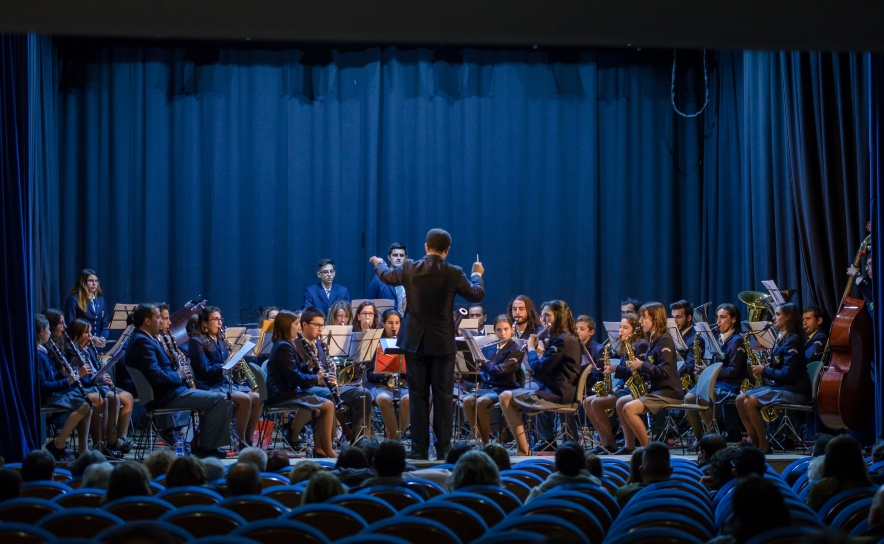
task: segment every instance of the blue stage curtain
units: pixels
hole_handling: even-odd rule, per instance
[[[36,384],[33,293],[32,230],[32,197],[28,175],[28,44],[26,36],[0,35],[0,224],[4,225],[0,239],[0,256],[3,264],[0,268],[0,381],[0,452],[7,462],[20,461],[33,448],[38,447],[39,406],[38,389]]]
[[[878,301],[873,312],[875,332],[875,345],[874,374],[876,395],[875,412],[875,430],[877,439],[884,439],[884,359],[881,348],[884,343],[884,322],[881,318],[881,303],[884,292],[884,278],[881,274],[881,254],[878,248],[884,234],[884,215],[878,205],[884,197],[884,158],[882,158],[882,146],[884,146],[884,54],[870,54],[865,57],[869,67],[870,137],[870,169],[872,196],[870,211],[872,222],[872,252],[873,264],[872,281],[874,293],[874,299]]]

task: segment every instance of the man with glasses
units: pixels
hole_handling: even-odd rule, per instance
[[[395,301],[395,308],[404,314],[405,302],[405,290],[403,286],[391,286],[384,284],[375,274],[368,288],[366,299],[390,299]],[[393,268],[401,267],[404,262],[407,258],[407,250],[405,245],[399,242],[394,242],[389,249],[388,257],[390,261],[390,267]]]
[[[336,271],[333,260],[325,258],[319,261],[317,270],[317,274],[319,281],[315,284],[307,287],[304,292],[303,308],[313,307],[323,312],[323,315],[327,315],[331,305],[337,301],[345,301],[351,304],[351,297],[347,288],[343,286],[334,284],[334,280]]]
[[[314,365],[311,355],[315,355],[317,359],[324,369],[330,369],[331,361],[327,357],[320,339],[325,323],[325,315],[318,308],[308,307],[302,311],[300,318],[301,332],[304,342],[297,339],[293,342],[300,372],[304,374],[317,374],[321,368]],[[344,405],[351,413],[351,442],[361,434],[371,437],[371,429],[365,420],[366,414],[370,414],[372,398],[368,390],[358,385],[338,386],[338,392]],[[313,395],[331,400],[332,396],[329,386],[316,386],[308,388],[308,393]],[[325,381],[330,385],[336,385],[336,370],[325,370]]]

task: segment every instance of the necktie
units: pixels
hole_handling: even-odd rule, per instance
[[[326,292],[327,299],[331,299],[330,298],[331,289],[325,289],[325,294]]]
[[[395,286],[396,297],[396,301],[397,309],[401,310],[405,297],[405,291],[403,286]]]

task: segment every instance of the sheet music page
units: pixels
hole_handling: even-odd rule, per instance
[[[351,336],[353,333],[351,325],[331,325],[324,328],[322,333],[323,341],[327,344],[329,353],[327,355],[331,357],[350,357]]]
[[[762,283],[777,305],[785,303],[785,299],[777,286],[774,280],[763,280]]]
[[[672,338],[674,342],[677,349],[683,351],[688,349],[686,344],[673,318],[667,318],[667,330],[669,334]]]
[[[247,353],[255,347],[255,343],[247,341],[239,348],[233,356],[229,358],[227,362],[221,367],[225,370],[229,370],[232,368],[244,358]]]
[[[616,322],[603,322],[604,329],[607,333],[609,338],[612,342],[616,340],[620,335],[619,331],[620,325],[620,321]]]
[[[722,354],[722,349],[717,339],[713,333],[708,323],[701,322],[695,324],[694,329],[701,334],[706,344],[706,354],[704,354],[704,358],[711,359],[715,356]]]
[[[772,349],[777,337],[776,329],[773,327],[764,332],[756,335],[752,338],[750,338],[750,342],[753,347],[758,347],[762,349]],[[769,322],[748,322],[749,326],[752,331],[758,331],[769,325]]]
[[[230,361],[234,354],[238,352],[251,338],[251,336],[246,334],[242,334],[234,343],[233,352],[229,353],[227,361]],[[252,347],[256,346],[252,342]],[[245,330],[243,327],[243,331]]]

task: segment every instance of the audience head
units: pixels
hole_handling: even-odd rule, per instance
[[[267,462],[265,471],[274,473],[280,470],[290,466],[290,461],[288,455],[282,449],[275,449],[267,452]]]
[[[105,461],[106,462],[92,464],[88,466],[84,472],[82,479],[82,488],[107,489],[111,474],[115,468],[109,462]]]
[[[697,461],[710,460],[717,451],[727,448],[727,443],[724,437],[716,433],[709,433],[702,436],[698,442],[698,454]]]
[[[827,446],[823,466],[823,477],[836,477],[840,483],[859,484],[867,486],[872,485],[869,475],[868,468],[863,455],[862,446],[853,436],[842,434],[832,439]]]
[[[52,480],[55,469],[55,459],[50,453],[44,450],[33,450],[24,457],[21,468],[21,478],[24,483],[47,480]]]
[[[644,448],[642,447],[637,447],[634,451],[630,459],[630,473],[627,484],[636,483],[642,483],[643,479],[641,471],[641,467]]]
[[[833,435],[826,433],[817,433],[814,438],[814,442],[812,452],[812,457],[817,457],[825,455],[826,449],[829,443],[834,437]]]
[[[95,450],[88,450],[71,462],[68,467],[73,477],[82,477],[86,469],[91,465],[97,463],[102,463],[107,461],[104,455]]]
[[[164,482],[166,489],[171,488],[185,486],[204,486],[207,482],[205,463],[197,457],[188,455],[176,458],[170,467]]]
[[[21,477],[18,472],[5,467],[0,469],[0,502],[20,497],[20,489],[22,481]]]
[[[774,483],[756,475],[739,480],[733,492],[733,506],[732,529],[737,542],[745,542],[762,533],[777,528],[791,525],[791,514],[778,487]]]
[[[555,467],[557,472],[567,476],[577,476],[581,470],[585,469],[586,463],[584,450],[576,443],[569,441],[558,447],[555,454]]]
[[[670,455],[669,448],[664,444],[660,442],[650,442],[644,449],[642,456],[642,461],[640,469],[643,482],[647,484],[668,480],[671,475],[673,470],[670,464]]]
[[[405,449],[399,441],[386,440],[381,442],[373,458],[373,467],[378,477],[400,477],[406,466],[406,458]]]
[[[883,523],[884,523],[884,486],[879,487],[874,496],[873,501],[868,516],[868,527],[871,529],[877,527]],[[2,497],[0,497],[0,501],[3,501]]]
[[[227,492],[229,496],[254,495],[260,495],[262,488],[260,470],[252,462],[240,460],[229,469],[226,475]]]
[[[365,454],[370,467],[374,466],[373,465],[373,459],[376,452],[379,446],[379,442],[375,439],[364,437],[357,441],[354,445],[359,448],[362,449]]]
[[[256,447],[248,447],[239,452],[238,462],[250,462],[258,468],[259,472],[263,472],[267,470],[268,455],[263,449]]]
[[[871,455],[872,459],[872,464],[879,462],[884,460],[884,441],[879,441],[873,446]]]
[[[312,461],[301,461],[294,465],[288,476],[292,484],[296,484],[302,481],[309,480],[312,475],[324,470],[322,466]]]
[[[462,441],[457,443],[452,447],[449,450],[446,456],[445,463],[455,465],[462,455],[463,455],[467,452],[472,450],[472,446],[466,442]]]
[[[143,464],[133,461],[124,461],[116,466],[111,473],[103,502],[106,504],[115,500],[129,496],[147,496],[151,495],[150,482],[150,474]]]
[[[510,470],[511,468],[511,461],[509,453],[506,448],[499,443],[494,442],[484,445],[482,451],[488,455],[495,463],[499,471]]]
[[[366,469],[370,468],[367,456],[363,450],[354,446],[348,446],[341,450],[336,462],[335,469]]]
[[[169,450],[165,449],[158,449],[149,454],[144,461],[144,465],[150,473],[152,479],[162,476],[167,474],[172,464],[176,458],[175,454]]]
[[[740,478],[747,477],[753,474],[759,476],[763,476],[766,471],[766,460],[764,452],[755,446],[746,445],[741,447],[737,448],[738,453],[732,464],[733,468],[734,477]]]
[[[485,452],[469,451],[460,457],[452,470],[451,476],[449,482],[449,488],[452,491],[473,485],[486,485],[501,486],[499,470],[496,464]]]
[[[209,483],[225,478],[226,469],[219,459],[212,457],[208,457],[203,459],[202,458],[206,474],[206,481]]]
[[[585,457],[585,469],[593,476],[598,478],[602,478],[604,472],[603,465],[599,456],[595,454],[590,452],[586,452]]]
[[[318,503],[322,503],[331,498],[347,492],[339,480],[332,474],[324,470],[311,475],[302,497],[302,505]]]
[[[707,475],[709,480],[708,487],[713,490],[719,489],[726,483],[734,478],[734,471],[733,464],[740,453],[741,448],[726,448],[715,453],[710,460]]]

